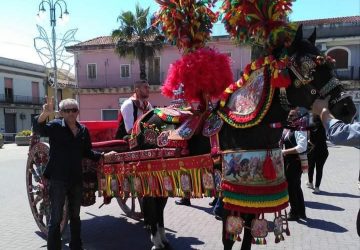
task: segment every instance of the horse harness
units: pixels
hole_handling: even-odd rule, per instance
[[[330,57],[316,56],[306,55],[300,59],[300,65],[297,64],[296,59],[296,54],[291,56],[288,62],[288,67],[291,71],[296,77],[294,84],[297,89],[302,85],[310,86],[308,85],[313,79],[312,74],[317,66],[318,65],[322,65],[333,61]],[[340,81],[336,77],[332,77],[318,92],[314,87],[311,87],[310,93],[319,97],[324,98],[329,95],[331,91],[340,85]],[[287,98],[286,88],[280,88],[279,97],[281,106],[284,110],[288,111],[293,107],[290,103]],[[336,104],[338,102],[346,96],[342,95],[341,94],[340,98],[335,98],[330,101],[332,105]]]

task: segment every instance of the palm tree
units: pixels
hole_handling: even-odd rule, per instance
[[[122,12],[116,20],[121,22],[120,27],[112,32],[112,36],[116,45],[116,53],[121,57],[123,57],[131,55],[138,59],[140,68],[140,79],[144,81],[147,77],[146,72],[146,61],[153,59],[156,51],[161,49],[163,45],[164,37],[157,28],[148,24],[149,7],[143,10],[137,3],[135,13],[134,15],[131,11]]]

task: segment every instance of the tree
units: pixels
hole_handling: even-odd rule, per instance
[[[118,16],[117,21],[120,21],[120,27],[112,32],[112,36],[116,44],[116,53],[121,57],[123,57],[131,55],[138,59],[140,68],[140,79],[144,80],[147,78],[146,71],[146,61],[153,59],[155,52],[161,49],[163,45],[164,37],[157,28],[148,24],[149,7],[143,10],[137,3],[136,7],[135,14],[130,11],[123,12]]]

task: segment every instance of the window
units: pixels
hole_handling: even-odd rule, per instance
[[[112,120],[117,120],[118,116],[118,110],[116,109],[108,109],[106,110],[102,110],[102,119],[103,121]]]
[[[32,84],[32,104],[41,104],[41,101],[39,97],[39,83],[33,81]]]
[[[95,79],[97,78],[96,65],[97,64],[88,64],[87,67],[87,71],[88,79]]]
[[[4,78],[5,82],[5,90],[4,88],[5,94],[5,101],[9,103],[13,103],[14,98],[13,93],[13,79],[11,78]]]
[[[348,69],[349,65],[349,53],[346,48],[341,48],[337,47],[332,49],[327,52],[327,55],[331,57],[336,60],[335,67],[337,69]]]
[[[121,65],[120,68],[120,77],[123,78],[129,78],[130,76],[130,65],[128,64],[123,64],[125,65]]]
[[[63,98],[62,94],[62,90],[60,89],[57,90],[57,96],[59,104],[60,102]]]
[[[160,57],[154,57],[153,59],[148,61],[148,78],[149,84],[154,85],[160,85]]]
[[[231,58],[231,52],[222,52],[222,54],[224,54],[229,57]]]

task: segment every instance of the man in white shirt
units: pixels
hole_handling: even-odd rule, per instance
[[[150,86],[146,80],[141,80],[134,83],[134,94],[126,100],[124,102],[121,106],[121,112],[119,122],[119,128],[116,135],[116,138],[121,139],[125,136],[131,134],[132,130],[134,124],[137,119],[148,111],[152,109],[152,105],[147,101],[149,94]]]
[[[304,153],[307,149],[307,135],[306,131],[300,131],[284,130],[284,135],[282,139],[282,143],[284,147],[282,151],[284,157],[285,173],[288,184],[289,201],[291,209],[287,220],[293,220],[306,219],[305,207],[303,193],[301,187],[301,178],[302,172],[301,163],[300,159],[299,154]],[[288,116],[288,120],[290,123],[296,121],[299,116],[298,110],[291,110]]]

